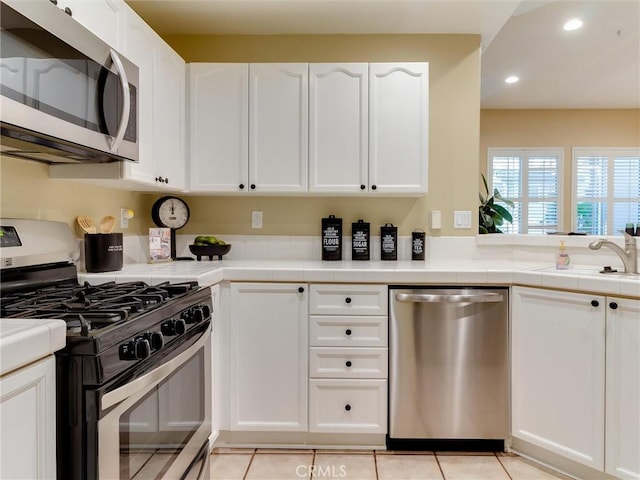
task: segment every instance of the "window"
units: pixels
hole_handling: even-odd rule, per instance
[[[488,180],[491,192],[496,187],[503,198],[513,201],[515,206],[512,210],[513,222],[502,226],[504,233],[540,234],[558,230],[561,223],[562,175],[562,166],[563,150],[559,148],[531,149],[510,149],[490,148],[488,156]]]
[[[640,149],[636,148],[627,149],[619,148],[600,149],[586,148],[573,148],[573,181],[574,189],[573,226],[578,231],[599,235],[617,235],[620,230],[624,230],[626,223],[640,223]]]

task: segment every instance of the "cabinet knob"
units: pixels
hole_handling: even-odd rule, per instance
[[[250,187],[253,191],[254,190],[256,189],[256,185],[255,184],[251,184]]]
[[[351,410],[351,406],[352,405],[349,404],[345,405],[345,409],[346,411],[350,411]]]
[[[346,329],[345,333],[348,337],[349,336],[352,334],[352,330],[350,329]]]
[[[360,188],[361,190],[365,190],[366,189],[366,185],[362,184],[361,183]]]
[[[245,188],[244,184],[239,184],[239,189],[242,190]]]
[[[597,300],[593,300],[589,303],[591,303],[591,306],[596,307],[600,306],[599,305],[599,302]]]
[[[351,361],[347,361],[346,363],[346,367],[350,367],[352,366],[352,362]]]
[[[304,288],[303,287],[299,287],[298,290],[299,293],[303,293],[304,292]]]
[[[167,185],[169,182],[169,181],[168,177],[166,177],[165,176],[164,181]]]
[[[55,5],[57,5],[58,1],[57,3],[57,0],[50,0],[51,3]]]
[[[345,300],[346,303],[349,304],[351,303],[352,299],[350,297],[346,297]]]
[[[69,7],[65,7],[65,9],[64,10],[67,15],[72,16],[72,11]]]
[[[616,310],[618,308],[618,304],[615,302],[610,302],[609,306],[612,310]]]
[[[376,190],[377,188],[377,186],[376,185],[372,185],[371,188],[372,190]]]

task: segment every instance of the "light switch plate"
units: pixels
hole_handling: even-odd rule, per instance
[[[459,229],[464,229],[471,228],[471,211],[454,211],[454,228]]]
[[[433,210],[435,211],[431,211],[430,224],[430,228],[433,229],[441,229],[442,227],[441,215],[441,211],[437,210]]]

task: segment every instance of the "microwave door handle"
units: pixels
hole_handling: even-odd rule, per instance
[[[111,143],[110,148],[111,152],[116,152],[124,137],[126,129],[128,125],[130,113],[130,93],[128,80],[121,59],[115,50],[110,49],[110,55],[114,65],[119,75],[123,96],[123,100],[120,115],[120,121],[117,132]]]

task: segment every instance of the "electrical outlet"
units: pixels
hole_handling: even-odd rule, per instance
[[[251,216],[251,220],[252,228],[257,229],[261,229],[263,225],[263,212],[261,211],[253,211]]]

